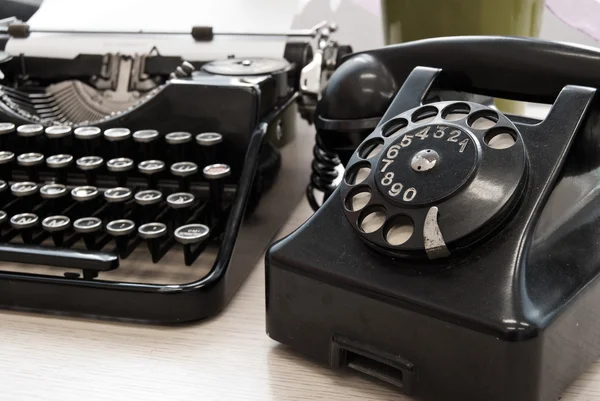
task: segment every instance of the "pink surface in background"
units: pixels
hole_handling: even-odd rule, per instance
[[[572,27],[577,29],[590,36],[595,40],[600,41],[600,0],[547,0],[547,6],[551,12],[564,22]]]

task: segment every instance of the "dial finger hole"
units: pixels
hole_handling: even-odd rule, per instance
[[[366,163],[358,164],[353,166],[347,171],[345,180],[348,185],[356,185],[362,183],[369,175],[371,171],[370,165]]]
[[[371,198],[371,194],[369,188],[364,187],[351,192],[348,196],[346,202],[346,208],[351,211],[358,211],[363,209],[369,202]]]
[[[373,138],[373,139],[366,141],[360,148],[359,152],[359,156],[364,159],[368,159],[373,157],[380,153],[383,147],[383,143],[384,143],[383,139],[379,138]]]
[[[405,216],[396,216],[387,223],[385,230],[385,238],[388,243],[393,246],[397,246],[401,245],[405,243],[412,237],[414,230],[414,223],[409,217]]]
[[[373,207],[365,210],[362,214],[359,220],[359,227],[363,232],[368,233],[372,233],[380,229],[383,225],[385,221],[386,217],[385,209],[382,207]]]
[[[398,133],[401,129],[405,128],[408,124],[407,120],[403,118],[397,118],[399,119],[394,119],[386,123],[384,127],[382,129],[382,136],[385,137],[389,137],[394,135]]]
[[[465,103],[456,103],[446,107],[442,112],[442,116],[445,120],[450,121],[457,121],[462,119],[466,117],[470,113],[471,109],[469,105]]]
[[[479,112],[473,113],[469,118],[467,122],[470,127],[476,129],[483,130],[491,128],[496,125],[499,120],[498,114],[490,110],[487,110]]]
[[[422,124],[427,123],[431,121],[436,117],[438,113],[438,109],[433,106],[425,106],[415,111],[412,115],[411,119],[413,123],[417,122]]]
[[[516,133],[506,128],[500,128],[500,129],[489,131],[484,137],[484,143],[491,148],[496,149],[506,149],[512,147],[516,142]]]

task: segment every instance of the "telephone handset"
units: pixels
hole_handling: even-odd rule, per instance
[[[267,330],[270,336],[336,368],[350,368],[398,386],[404,393],[428,400],[542,401],[556,396],[600,354],[600,345],[596,340],[600,331],[600,267],[597,248],[600,238],[600,134],[596,89],[600,84],[600,51],[531,39],[490,37],[463,37],[421,41],[350,55],[333,75],[317,109],[318,144],[326,154],[338,156],[346,168],[341,182],[319,209],[301,228],[271,247],[267,255]],[[553,104],[544,120],[507,115],[490,106],[488,96]]]

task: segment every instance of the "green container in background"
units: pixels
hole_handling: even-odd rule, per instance
[[[393,44],[435,37],[467,35],[493,35],[535,37],[539,36],[545,5],[545,0],[381,0],[385,44]],[[502,101],[497,101],[497,106],[507,112],[517,113],[523,110],[514,103]]]

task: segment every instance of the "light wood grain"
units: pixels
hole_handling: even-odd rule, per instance
[[[0,400],[139,400],[410,400],[401,396],[392,388],[354,374],[341,374],[307,360],[270,339],[265,333],[264,286],[264,265],[261,261],[228,308],[218,317],[202,323],[180,328],[153,327],[71,319],[10,312],[0,312]],[[564,393],[562,401],[583,401],[600,400],[600,363],[597,363]],[[309,207],[303,201],[283,229],[281,234],[290,232],[310,215]]]

